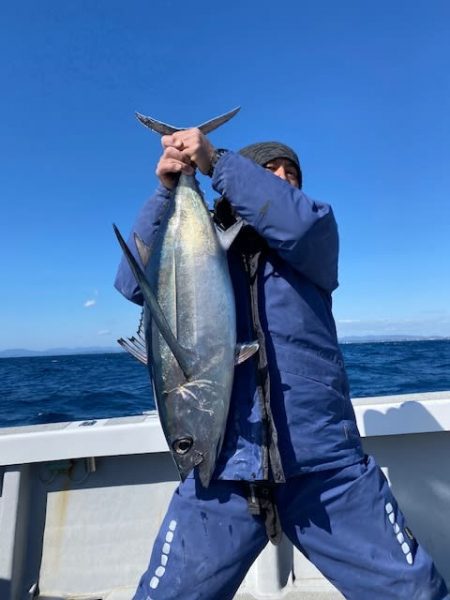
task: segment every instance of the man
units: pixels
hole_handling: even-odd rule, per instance
[[[435,569],[431,559],[413,537],[381,471],[370,457],[364,457],[349,395],[348,385],[331,309],[331,294],[337,286],[338,233],[331,207],[310,199],[302,191],[302,174],[298,157],[291,148],[276,142],[253,144],[237,153],[215,149],[197,128],[162,137],[164,151],[156,169],[161,185],[152,199],[147,203],[133,228],[148,245],[157,230],[161,213],[170,202],[179,172],[192,174],[195,168],[212,176],[212,186],[222,197],[216,204],[214,219],[223,230],[242,218],[245,223],[227,255],[236,299],[238,343],[257,338],[261,346],[257,356],[236,367],[230,411],[222,450],[209,488],[203,488],[194,471],[176,490],[153,548],[150,564],[139,585],[135,600],[209,599],[231,600],[250,566],[269,540],[278,543],[282,531],[346,597],[354,600],[449,599],[444,582]],[[142,304],[142,297],[125,261],[121,263],[115,286],[130,300]]]

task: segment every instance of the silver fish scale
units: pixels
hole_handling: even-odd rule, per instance
[[[160,223],[160,234],[155,242],[146,274],[169,325],[182,346],[195,352],[198,358],[195,374],[188,382],[162,336],[156,327],[147,327],[147,348],[151,343],[153,366],[152,371],[160,419],[169,444],[183,436],[193,436],[194,463],[202,461],[200,472],[209,470],[204,480],[209,479],[211,469],[223,439],[233,378],[236,337],[234,297],[225,253],[220,246],[207,208],[202,198],[194,177],[181,175],[173,204]],[[188,456],[175,456],[175,460],[182,476],[185,468],[191,467]]]

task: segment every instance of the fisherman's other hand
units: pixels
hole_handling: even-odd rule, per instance
[[[181,151],[176,147],[171,145],[164,148],[164,151],[156,167],[156,173],[162,184],[164,186],[168,189],[174,189],[177,185],[179,173],[183,172],[188,175],[193,175],[194,171],[189,155],[185,151]]]
[[[174,134],[162,137],[162,146],[167,149],[171,147],[179,151],[185,156],[189,157],[189,160],[204,174],[208,174],[215,149],[206,136],[197,128],[193,128],[174,133]]]

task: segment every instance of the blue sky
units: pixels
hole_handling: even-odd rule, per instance
[[[333,299],[339,335],[387,334],[450,335],[450,103],[450,2],[363,1],[213,2],[138,1],[24,0],[20,3],[3,3],[0,12],[0,61],[3,85],[0,97],[0,201],[1,249],[0,348],[44,349],[59,346],[112,346],[118,336],[133,333],[139,311],[111,287],[121,253],[110,226],[113,221],[127,234],[136,214],[156,185],[154,170],[160,151],[159,137],[145,130],[133,117],[135,110],[179,125],[193,125],[238,105],[243,108],[237,118],[210,136],[218,146],[234,149],[255,141],[278,139],[298,149],[304,172],[304,190],[313,197],[332,204],[339,224],[341,239],[340,286]]]

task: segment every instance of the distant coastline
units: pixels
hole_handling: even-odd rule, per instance
[[[369,335],[365,336],[344,336],[339,338],[339,344],[354,343],[373,343],[396,342],[406,342],[429,341],[441,341],[450,340],[450,337],[446,336],[419,336],[397,335]]]
[[[88,347],[66,348],[53,348],[45,350],[32,350],[19,348],[15,349],[7,349],[0,352],[0,358],[38,357],[43,356],[65,356],[87,354],[103,354],[120,353],[125,352],[119,347],[116,348],[112,346],[110,347]]]
[[[120,347],[88,347],[66,348],[53,348],[45,350],[32,350],[20,348],[12,349],[7,349],[0,351],[0,358],[18,358],[52,356],[64,356],[90,354],[101,354],[122,353],[125,351]],[[395,335],[386,336],[380,335],[370,335],[368,336],[344,336],[338,339],[340,344],[362,344],[377,343],[400,342],[442,341],[450,340],[450,337],[444,336],[417,336]]]

